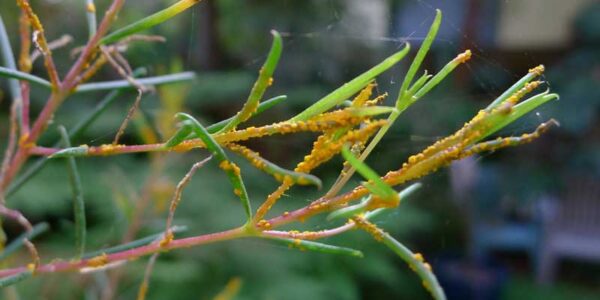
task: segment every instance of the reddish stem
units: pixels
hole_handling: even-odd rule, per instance
[[[158,252],[207,244],[249,236],[242,227],[221,232],[173,240],[165,246],[159,243],[155,243],[115,253],[108,254],[102,258],[102,265],[104,265],[116,262],[130,260]],[[77,261],[59,261],[47,264],[41,265],[34,271],[38,274],[43,273],[50,273],[72,271],[92,266],[101,267],[96,265],[99,257],[94,258],[84,259]],[[28,271],[28,267],[22,267],[0,270],[0,278],[14,275],[23,272]]]
[[[29,130],[30,121],[29,117],[30,107],[30,86],[28,82],[22,81],[21,80],[20,85],[22,98],[21,117],[21,136],[29,134]]]

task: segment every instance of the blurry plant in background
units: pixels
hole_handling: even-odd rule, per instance
[[[273,75],[282,52],[283,43],[279,33],[273,31],[273,44],[245,103],[239,112],[232,117],[205,127],[193,115],[181,112],[187,87],[180,85],[157,88],[160,100],[159,113],[153,114],[139,108],[143,95],[154,90],[154,86],[193,79],[193,75],[186,72],[144,78],[144,69],[133,69],[123,54],[133,43],[163,42],[163,36],[138,35],[187,9],[200,1],[183,0],[131,24],[109,33],[110,28],[125,1],[114,0],[97,26],[94,2],[88,0],[86,9],[89,37],[85,46],[74,48],[72,53],[78,57],[63,77],[59,75],[65,66],[55,63],[53,52],[70,42],[69,37],[47,42],[44,28],[27,1],[18,0],[21,13],[19,25],[20,47],[17,64],[4,25],[0,28],[2,52],[6,67],[0,68],[0,75],[8,78],[12,99],[8,135],[0,180],[3,223],[22,225],[24,233],[7,244],[1,255],[4,260],[21,248],[29,252],[28,260],[17,260],[22,266],[0,270],[2,286],[8,286],[32,277],[42,282],[39,293],[44,293],[44,274],[71,271],[94,274],[80,276],[86,287],[77,293],[100,294],[104,298],[113,298],[121,285],[135,285],[139,299],[151,294],[174,297],[177,292],[150,284],[154,266],[162,276],[181,276],[183,268],[168,250],[242,238],[264,239],[302,250],[362,257],[359,250],[323,243],[314,240],[333,237],[352,229],[361,229],[389,248],[412,268],[435,299],[445,299],[444,293],[422,254],[414,253],[371,220],[395,207],[420,185],[405,185],[455,161],[479,153],[530,142],[557,122],[551,120],[541,124],[535,131],[517,136],[488,138],[493,134],[540,106],[559,97],[547,91],[522,99],[544,83],[534,80],[544,72],[543,65],[533,68],[455,133],[439,140],[381,177],[364,162],[401,114],[426,95],[457,67],[471,58],[469,49],[458,55],[434,75],[418,73],[441,24],[441,12],[437,11],[435,19],[405,76],[393,105],[382,105],[388,94],[373,96],[375,78],[404,58],[410,50],[409,45],[330,93],[288,120],[237,129],[244,122],[286,100],[284,95],[262,101],[267,88],[274,83]],[[27,215],[14,208],[20,205],[10,198],[51,160],[66,160],[67,171],[54,171],[68,174],[72,189],[73,223],[67,225],[75,235],[56,240],[58,245],[46,246],[31,241],[50,228],[43,218],[34,226]],[[101,227],[91,228],[88,220],[99,212],[91,212],[84,189],[101,189],[96,179],[89,185],[83,184],[75,157],[116,156],[129,153],[148,153],[148,166],[124,167],[126,174],[112,176],[114,191],[106,197],[115,199],[118,210],[113,216],[119,242],[103,247],[107,240],[89,238],[112,234]],[[292,171],[281,167],[239,142],[302,132],[316,133],[317,137],[309,152]],[[222,199],[230,196],[197,193],[198,197],[183,196],[183,190],[211,158],[225,174],[241,203],[245,217],[240,218]],[[135,101],[127,111],[110,144],[71,147],[97,119],[106,115],[110,105],[132,89],[137,90]],[[279,203],[287,209],[268,219],[267,214],[293,185],[312,185],[320,188],[324,183],[310,172],[341,154],[345,161],[338,177],[327,191],[316,196],[307,204]],[[68,130],[58,125],[62,142],[50,143],[54,115],[67,99],[82,93],[113,90]],[[173,225],[177,206],[185,199],[211,202],[226,208],[208,213],[209,218],[192,220],[196,229],[211,229],[209,234],[180,237],[186,227]],[[178,159],[176,153],[186,152],[205,147],[212,155],[194,164],[176,185],[165,176],[168,167]],[[250,166],[271,176],[281,184],[273,193],[255,196],[242,179],[242,173],[256,175]],[[123,79],[115,81],[86,83],[104,66],[111,67]],[[38,95],[31,92],[34,85],[43,88],[39,95],[50,94],[39,113],[30,123],[31,105]],[[147,171],[147,176],[139,194],[128,187],[126,178]],[[120,144],[130,121],[137,127],[140,143]],[[121,265],[146,254],[152,256],[143,270]],[[43,60],[48,79],[31,74],[37,57]],[[162,220],[167,209],[166,225],[152,225],[150,229],[163,228],[145,237],[142,225]],[[356,170],[366,181],[349,189],[345,186]],[[240,286],[239,280],[233,279],[221,295],[233,294]],[[253,264],[250,253],[238,253],[237,263]],[[229,230],[212,230],[210,223],[218,219]],[[239,162],[242,168],[230,159],[228,151],[248,162]],[[231,266],[206,264],[218,272]],[[307,222],[284,230],[279,227],[296,222]],[[175,131],[171,118],[175,114],[180,126]],[[106,199],[100,199],[91,207],[100,209]],[[357,264],[367,273],[370,261]],[[406,186],[399,194],[393,190],[394,186]],[[208,185],[225,178],[205,179]],[[50,192],[43,196],[49,200],[57,195]],[[313,197],[313,191],[303,190],[306,197]],[[253,183],[265,190],[263,181]],[[172,69],[178,70],[180,63],[174,62]],[[164,257],[162,271],[157,263]],[[147,208],[153,204],[156,209],[150,213]],[[260,207],[253,212],[251,202]],[[94,177],[94,172],[81,172]],[[42,158],[30,162],[35,155]],[[59,295],[64,291],[51,291]]]

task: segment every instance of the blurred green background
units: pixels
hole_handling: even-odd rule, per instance
[[[426,32],[438,7],[445,13],[441,31],[424,66],[434,72],[467,47],[474,52],[474,58],[433,91],[431,95],[407,111],[367,161],[379,173],[398,167],[407,157],[453,131],[533,67],[543,62],[548,70],[544,78],[561,97],[505,130],[503,134],[531,131],[539,123],[553,116],[563,125],[531,144],[479,157],[474,162],[477,176],[461,191],[460,172],[442,170],[422,180],[425,186],[399,208],[377,222],[413,250],[424,253],[452,299],[600,299],[600,261],[579,258],[561,260],[553,280],[540,284],[536,278],[540,247],[490,247],[482,256],[476,242],[479,225],[519,224],[516,234],[533,232],[522,245],[537,245],[544,238],[543,219],[537,216],[536,208],[543,199],[562,199],[572,193],[571,179],[588,178],[600,186],[600,138],[598,113],[600,108],[600,5],[595,1],[524,0],[520,1],[353,0],[265,1],[205,0],[184,14],[148,32],[166,37],[166,43],[133,43],[124,55],[133,67],[146,67],[150,76],[191,69],[198,74],[193,83],[162,86],[157,93],[145,95],[140,105],[145,117],[137,116],[123,142],[130,144],[144,142],[143,132],[150,123],[165,135],[174,127],[173,108],[191,112],[206,124],[227,118],[241,108],[270,45],[270,29],[277,29],[284,37],[284,53],[266,98],[286,93],[288,100],[251,122],[257,124],[283,121],[409,42],[416,48]],[[245,240],[161,253],[152,276],[148,299],[212,299],[233,279],[240,278],[241,288],[235,299],[424,299],[428,297],[418,279],[402,261],[362,232],[351,232],[331,241],[363,250],[365,258],[360,259],[297,251],[258,240]],[[78,159],[87,204],[88,250],[119,244],[134,218],[142,223],[136,238],[161,231],[166,217],[165,208],[175,185],[192,163],[208,156],[204,150],[159,158],[142,155]],[[71,192],[63,161],[51,161],[44,170],[7,201],[9,206],[20,210],[34,223],[49,222],[51,230],[36,240],[43,260],[74,255]],[[110,271],[87,274],[55,274],[32,279],[16,285],[20,299],[134,299],[147,261],[146,257]],[[199,170],[184,193],[174,224],[189,226],[185,236],[227,229],[239,224],[244,215],[224,176],[213,162]],[[45,25],[49,40],[68,33],[76,43],[54,52],[61,73],[74,61],[68,52],[88,37],[82,1],[44,0],[31,3]],[[265,157],[289,169],[309,150],[314,136],[304,134],[291,137],[273,137],[247,143]],[[97,145],[110,142],[136,95],[132,92],[121,98],[75,144]],[[50,145],[57,137],[56,124],[71,126],[104,95],[100,92],[74,96],[63,105],[40,145]],[[239,160],[254,207],[278,185],[275,181]],[[163,8],[175,1],[128,1],[114,28],[123,26]],[[378,91],[390,93],[389,102],[393,101],[410,58],[378,78]],[[291,190],[275,210],[280,212],[305,205],[321,192],[299,186]],[[3,96],[0,107],[0,149],[5,147],[9,101],[6,80],[0,80]],[[13,1],[1,1],[0,12],[11,34],[17,32],[18,11]],[[328,187],[335,178],[342,160],[336,159],[315,171]],[[45,91],[33,88],[32,114],[39,112],[46,98]],[[6,221],[3,225],[9,240],[22,232],[18,225]],[[114,80],[120,77],[107,66],[93,80]],[[24,252],[2,263],[3,267],[19,265],[27,260]],[[318,220],[298,226],[315,231],[329,224]],[[135,217],[136,206],[143,198],[149,199],[141,217]],[[97,1],[99,18],[111,1]],[[39,61],[33,72],[45,77]],[[12,34],[14,51],[18,42],[16,34]],[[600,201],[596,193],[589,201]]]

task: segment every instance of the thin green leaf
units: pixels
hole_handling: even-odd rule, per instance
[[[367,196],[358,204],[342,208],[332,212],[327,216],[327,220],[342,219],[347,219],[358,214],[365,213],[364,218],[365,217],[368,220],[379,217],[383,212],[390,210],[394,208],[379,208],[371,211],[365,212],[368,206],[372,196]],[[403,201],[423,185],[420,183],[414,183],[398,193],[398,197]]]
[[[271,108],[287,99],[287,95],[280,95],[261,102],[255,112],[250,116],[253,117]],[[229,118],[213,124],[207,127],[207,130],[212,134],[213,134],[221,130],[224,126],[232,121],[234,117]]]
[[[470,58],[471,54],[471,50],[468,50],[449,62],[437,73],[429,80],[424,83],[422,87],[417,90],[412,94],[414,90],[414,86],[412,87],[402,100],[397,102],[397,107],[400,112],[401,113],[414,103],[425,95],[432,89],[435,87],[444,79],[459,65],[463,63]],[[422,79],[427,75],[423,75],[415,84],[415,86],[420,85]]]
[[[404,80],[401,86],[399,93],[398,98],[396,102],[398,107],[398,102],[402,101],[405,96],[408,89],[414,77],[418,71],[435,38],[439,29],[441,22],[442,16],[442,12],[437,8],[435,18],[430,28],[428,33],[423,41],[421,46],[410,66],[407,72]]]
[[[491,104],[486,107],[486,111],[490,111],[498,106],[504,102],[511,96],[522,88],[528,83],[535,79],[538,75],[534,68],[527,74],[514,84],[502,94],[494,100]],[[539,66],[542,67],[544,66]]]
[[[192,72],[181,72],[183,73],[178,73],[160,76],[136,79],[137,83],[143,86],[148,86],[166,84],[184,81],[194,80],[195,74]],[[85,92],[109,90],[124,89],[132,89],[137,88],[128,81],[126,80],[118,80],[116,81],[111,81],[91,83],[84,84],[80,85],[76,88],[75,93],[81,93]]]
[[[417,182],[412,184],[404,189],[398,193],[400,199],[403,201],[408,197],[410,196],[416,191],[422,187],[421,183]],[[384,212],[388,211],[393,208],[380,208],[375,210],[367,212],[364,217],[366,218],[364,219],[370,220],[375,219],[382,215]]]
[[[436,277],[430,269],[420,257],[390,235],[387,233],[383,233],[382,238],[382,242],[410,266],[421,279],[426,289],[430,292],[434,299],[439,300],[445,300],[446,298],[445,294]]]
[[[497,119],[498,121],[494,122],[490,122],[489,129],[476,141],[479,141],[498,131],[540,106],[550,101],[559,99],[559,95],[554,93],[550,94],[547,92],[545,92],[531,97],[525,100],[513,107],[511,112],[507,115]]]
[[[22,247],[26,239],[30,241],[34,239],[38,236],[45,232],[49,229],[49,224],[45,223],[40,223],[33,226],[32,230],[23,233],[17,237],[9,244],[8,244],[0,254],[0,261],[4,260],[21,247]]]
[[[215,141],[208,131],[194,118],[191,115],[183,113],[178,113],[176,116],[183,121],[191,121],[192,125],[192,128],[198,137],[203,141],[207,148],[219,162],[221,167],[226,173],[234,189],[234,193],[240,198],[246,214],[248,222],[251,222],[252,218],[252,212],[248,195],[238,167],[230,161],[226,154],[219,144]]]
[[[192,129],[190,125],[184,122],[182,126],[176,132],[165,144],[165,147],[170,148],[178,145],[182,142],[192,133]]]
[[[7,32],[1,16],[0,17],[0,51],[1,51],[4,64],[7,68],[13,70],[17,70],[15,59]],[[22,98],[21,91],[18,80],[13,79],[9,79],[9,89],[14,100],[20,102]]]
[[[425,70],[423,75],[411,86],[407,93],[407,94],[412,96],[413,95],[420,89],[424,86],[423,85],[434,75],[428,74],[427,70]]]
[[[259,72],[259,75],[252,89],[248,98],[241,111],[236,114],[231,121],[224,126],[219,132],[226,132],[232,130],[239,124],[249,119],[256,111],[263,96],[267,88],[271,84],[272,77],[281,55],[283,46],[280,34],[276,31],[272,29],[273,40],[272,45],[265,62]]]
[[[200,2],[200,0],[181,0],[167,8],[124,27],[106,36],[99,41],[99,45],[105,45],[114,43],[126,37],[153,27],[162,23],[185,11],[192,6]]]
[[[398,197],[397,193],[388,185],[382,180],[378,174],[357,158],[354,156],[345,144],[342,149],[342,154],[345,160],[354,168],[365,178],[370,181],[364,185],[368,189],[374,194],[379,197],[383,200],[390,201],[396,201]]]
[[[108,254],[125,251],[131,249],[136,248],[147,245],[163,238],[164,232],[155,234],[141,238],[128,243],[112,247],[102,249],[91,252],[85,253],[82,257],[82,259],[86,259],[98,256],[103,254]],[[183,232],[187,230],[187,226],[174,226],[170,228],[172,233],[178,233]]]
[[[97,25],[96,11],[96,7],[94,1],[95,0],[85,0],[86,8],[85,6],[86,13],[86,17],[88,29],[88,34],[90,40],[96,33]]]
[[[0,76],[4,77],[13,78],[15,79],[27,81],[31,83],[37,84],[41,86],[46,88],[51,89],[52,87],[50,82],[42,78],[23,72],[8,68],[4,67],[0,67]]]
[[[339,88],[322,98],[299,114],[289,120],[292,121],[305,121],[316,115],[320,114],[342,103],[350,97],[362,89],[377,76],[393,66],[398,62],[403,59],[410,50],[410,46],[407,44],[403,50],[397,52],[380,63]]]
[[[358,214],[364,213],[368,207],[371,198],[370,194],[369,196],[363,199],[360,203],[339,209],[332,212],[325,218],[329,221],[336,219],[347,219]]]
[[[10,276],[0,279],[0,288],[4,288],[20,282],[33,276],[33,273],[30,271],[24,271],[24,272],[16,274],[17,275]]]
[[[405,77],[400,89],[395,105],[395,107],[403,107],[403,102],[408,101],[407,96],[408,89],[421,64],[430,48],[436,35],[441,23],[442,14],[440,10],[436,10],[436,16],[425,39],[422,44]],[[387,124],[380,128],[376,135],[373,137],[359,158],[360,161],[364,161],[382,139],[400,115],[402,111],[399,109],[392,112],[388,117]],[[350,168],[345,174],[340,174],[334,185],[327,194],[332,195],[338,193],[341,189],[355,172],[354,168]],[[415,84],[415,86],[427,80],[426,75],[424,75],[419,78]]]
[[[345,255],[362,258],[364,256],[362,252],[358,250],[350,248],[331,245],[323,243],[311,241],[297,239],[293,239],[273,237],[265,237],[266,238],[281,243],[291,248],[295,248],[304,251],[311,251],[324,253],[331,254],[341,255]]]
[[[440,71],[433,76],[433,78],[425,83],[423,87],[418,90],[413,96],[411,100],[413,102],[419,99],[429,92],[432,89],[436,86],[459,65],[463,63],[470,58],[471,54],[470,50],[467,50],[456,58],[447,63]]]
[[[52,154],[52,155],[48,156],[49,159],[61,158],[70,157],[78,157],[85,156],[88,154],[89,146],[85,145],[83,146],[73,147],[64,149]]]
[[[73,194],[73,210],[75,221],[75,244],[77,252],[76,257],[79,258],[84,254],[87,234],[85,210],[85,205],[81,181],[76,162],[74,157],[66,157],[69,176]],[[59,126],[59,130],[61,135],[64,147],[69,147],[71,146],[69,137],[67,131],[64,126]]]

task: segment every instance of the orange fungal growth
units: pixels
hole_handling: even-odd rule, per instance
[[[90,149],[90,152],[97,152],[97,154],[104,155],[111,155],[119,152],[125,145],[115,144],[104,144],[100,146],[93,148]]]
[[[420,262],[424,262],[424,258],[422,254],[420,253],[415,253],[413,256],[415,260],[419,261]]]
[[[467,49],[467,50],[460,54],[455,58],[455,60],[461,63],[464,63],[471,59],[472,54],[471,50]]]
[[[432,268],[430,264],[426,262],[424,262],[423,265],[429,272],[432,272]]]
[[[91,13],[95,13],[96,12],[96,8],[93,2],[88,2],[86,6],[86,8],[87,12]]]
[[[234,175],[238,176],[241,174],[241,170],[240,169],[235,163],[225,160],[219,164],[219,166],[222,170],[227,172],[229,171],[233,171]]]
[[[259,220],[264,217],[267,213],[272,207],[291,186],[291,184],[286,182],[285,182],[279,186],[277,190],[276,190],[268,196],[264,203],[260,206],[255,215],[254,220]],[[260,221],[256,224],[260,223]]]
[[[533,68],[528,71],[528,73],[531,73],[537,75],[535,76],[540,76],[544,73],[545,69],[544,65],[540,65],[538,66]]]
[[[267,229],[271,228],[271,224],[267,221],[263,219],[259,221],[256,224],[256,226],[262,229]]]
[[[374,106],[381,103],[388,97],[388,92],[384,93],[371,100],[366,101],[364,106]]]
[[[165,247],[170,244],[173,240],[174,238],[174,234],[169,230],[165,235],[163,239],[160,242],[160,247]]]
[[[22,0],[17,0],[17,4],[23,11],[29,20],[30,23],[32,28],[37,31],[43,34],[44,30],[44,29],[38,17],[33,11],[28,1]],[[38,40],[37,38],[36,41]]]
[[[371,96],[373,88],[375,87],[375,83],[369,83],[364,89],[360,91],[358,95],[352,100],[352,106],[355,107],[360,107],[364,106]]]
[[[512,105],[517,104],[519,100],[523,98],[524,96],[532,91],[538,87],[542,84],[542,81],[534,81],[527,84],[521,89],[507,99],[506,102],[512,104]]]
[[[361,216],[356,216],[352,217],[352,219],[355,223],[357,227],[363,230],[372,235],[374,239],[378,241],[382,241],[384,236],[385,232],[378,227]]]
[[[309,155],[305,156],[304,160],[296,167],[295,171],[298,172],[308,173],[309,172],[341,151],[344,144],[351,143],[364,142],[381,127],[386,124],[387,121],[383,120],[378,120],[370,123],[360,129],[349,131],[342,137],[335,141],[331,141],[329,135],[321,135],[313,145],[313,149]]]
[[[101,267],[105,265],[109,262],[108,259],[108,257],[106,253],[102,253],[102,254],[92,258],[87,261],[87,266],[92,268],[96,268]]]
[[[30,272],[35,273],[35,272],[37,268],[37,264],[34,263],[30,263],[26,265],[27,270]]]

